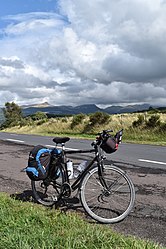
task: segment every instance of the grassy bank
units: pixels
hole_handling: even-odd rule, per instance
[[[50,135],[52,136],[57,135],[61,136],[62,135],[66,135],[71,137],[94,138],[96,134],[100,131],[104,129],[113,129],[115,133],[123,127],[124,131],[123,141],[128,142],[142,143],[151,144],[166,145],[166,130],[165,128],[161,130],[159,126],[156,126],[152,128],[146,128],[143,126],[133,128],[132,123],[137,120],[140,114],[136,113],[131,114],[115,115],[110,115],[110,119],[106,123],[100,124],[94,124],[88,131],[89,116],[85,116],[82,120],[73,126],[72,127],[73,121],[73,117],[68,117],[54,118],[43,121],[39,120],[27,125],[17,127],[13,127],[3,130],[9,132],[13,132],[25,134],[25,133],[29,134]],[[166,123],[166,114],[160,114],[161,123]],[[150,114],[146,114],[145,119],[148,120],[151,116]]]
[[[26,202],[27,203],[12,199],[7,194],[0,193],[0,249],[31,249],[29,248],[37,249],[55,249],[53,248],[62,249],[79,249],[83,248],[86,249],[98,248],[102,249],[121,248],[132,249],[136,248],[141,249],[158,249],[163,247],[148,241],[144,241],[136,239],[133,237],[126,237],[113,232],[109,226],[103,225],[91,224],[83,220],[76,213],[62,213],[58,211],[47,209],[38,205]]]

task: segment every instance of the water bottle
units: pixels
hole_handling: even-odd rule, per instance
[[[80,163],[74,171],[74,178],[76,178],[81,174],[79,173],[83,172],[87,165],[87,161],[84,161]]]
[[[73,162],[69,160],[68,162],[67,160],[67,168],[69,179],[72,179],[73,177]]]

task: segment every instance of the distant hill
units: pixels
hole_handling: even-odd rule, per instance
[[[103,112],[105,112],[109,114],[116,114],[129,113],[145,111],[152,110],[157,110],[160,112],[166,112],[166,107],[149,107],[151,106],[147,104],[137,105],[117,106],[110,106],[106,108],[100,108],[98,107],[94,104],[80,105],[75,107],[71,106],[53,106],[46,102],[44,103],[31,105],[27,105],[21,106],[22,110],[24,116],[28,116],[40,111],[46,113],[50,116],[73,115],[81,113],[88,114],[93,113],[98,111]],[[4,122],[4,117],[3,112],[1,107],[0,109],[0,124]]]
[[[35,113],[39,111],[44,112],[49,114],[60,115],[71,115],[81,113],[87,114],[92,113],[98,111],[103,111],[103,110],[99,108],[95,105],[82,105],[80,106],[75,106],[77,107],[69,106],[57,106],[39,107],[29,107],[23,108],[23,112],[24,116],[27,116]]]
[[[135,112],[140,111],[148,110],[150,106],[149,104],[144,104],[140,105],[135,105],[119,106],[111,106],[104,109],[104,111],[110,114],[125,113],[131,113]]]
[[[52,106],[47,103],[47,106],[42,105],[24,106],[22,107],[24,116],[27,116],[35,113],[39,111],[44,112],[51,115],[72,115],[81,113],[88,114],[93,113],[98,111],[105,112],[109,114],[131,113],[133,112],[147,110],[149,109],[150,105],[146,104],[140,105],[129,105],[124,107],[122,106],[112,106],[105,108],[100,108],[93,104],[82,105],[74,107],[72,106]]]
[[[163,113],[166,113],[166,107],[159,107],[156,109]]]

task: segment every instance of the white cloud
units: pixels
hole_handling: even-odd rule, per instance
[[[0,47],[0,92],[4,97],[0,99],[0,105],[11,98],[11,101],[15,100],[19,103],[47,101],[55,105],[59,104],[76,105],[88,103],[102,104],[109,105],[117,103],[117,104],[147,102],[151,104],[157,104],[166,105],[166,49],[165,45],[166,37],[166,1],[158,0],[93,0],[89,1],[79,0],[60,0],[61,14],[51,13],[28,13],[5,17],[5,21],[12,22],[1,32]]]
[[[48,13],[36,12],[38,13],[33,13],[21,14],[14,16],[8,16],[5,18],[3,19],[7,19],[14,23],[12,23],[5,29],[5,33],[8,35],[21,35],[32,32],[36,32],[42,34],[44,37],[44,31],[49,31],[46,29],[51,29],[56,27],[60,27],[64,25],[64,21],[61,16],[52,13],[46,14]]]

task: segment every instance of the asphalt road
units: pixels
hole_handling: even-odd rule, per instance
[[[114,164],[126,170],[132,179],[136,190],[136,199],[134,208],[128,217],[123,221],[119,223],[111,225],[112,229],[124,234],[133,235],[140,238],[153,240],[156,242],[166,246],[166,205],[165,207],[166,199],[166,186],[165,182],[166,172],[166,157],[165,155],[166,147],[144,145],[128,144],[121,144],[118,151],[108,156],[107,158],[112,160]],[[48,146],[53,146],[52,137],[47,137],[11,134],[7,133],[0,133],[0,192],[4,191],[21,200],[28,201],[32,199],[32,195],[30,181],[24,172],[20,172],[22,168],[26,167],[29,152],[34,145],[40,144]],[[91,141],[87,140],[72,139],[66,143],[66,147],[71,149],[81,149],[85,148],[90,149],[90,145]],[[82,210],[80,204],[74,209]],[[141,159],[145,161],[140,161]]]
[[[107,156],[107,157],[110,161],[111,159],[116,161],[121,162],[124,164],[130,164],[138,166],[154,168],[162,169],[166,169],[166,147],[162,146],[149,145],[135,144],[124,144],[122,143],[119,147],[118,151],[117,152]],[[0,140],[8,141],[16,143],[32,145],[38,145],[36,144],[46,145],[47,147],[51,147],[55,145],[53,141],[52,142],[53,137],[46,136],[28,135],[27,135],[8,133],[1,132],[0,135]],[[91,149],[91,141],[89,140],[71,139],[70,141],[66,143],[66,148],[75,149]]]

